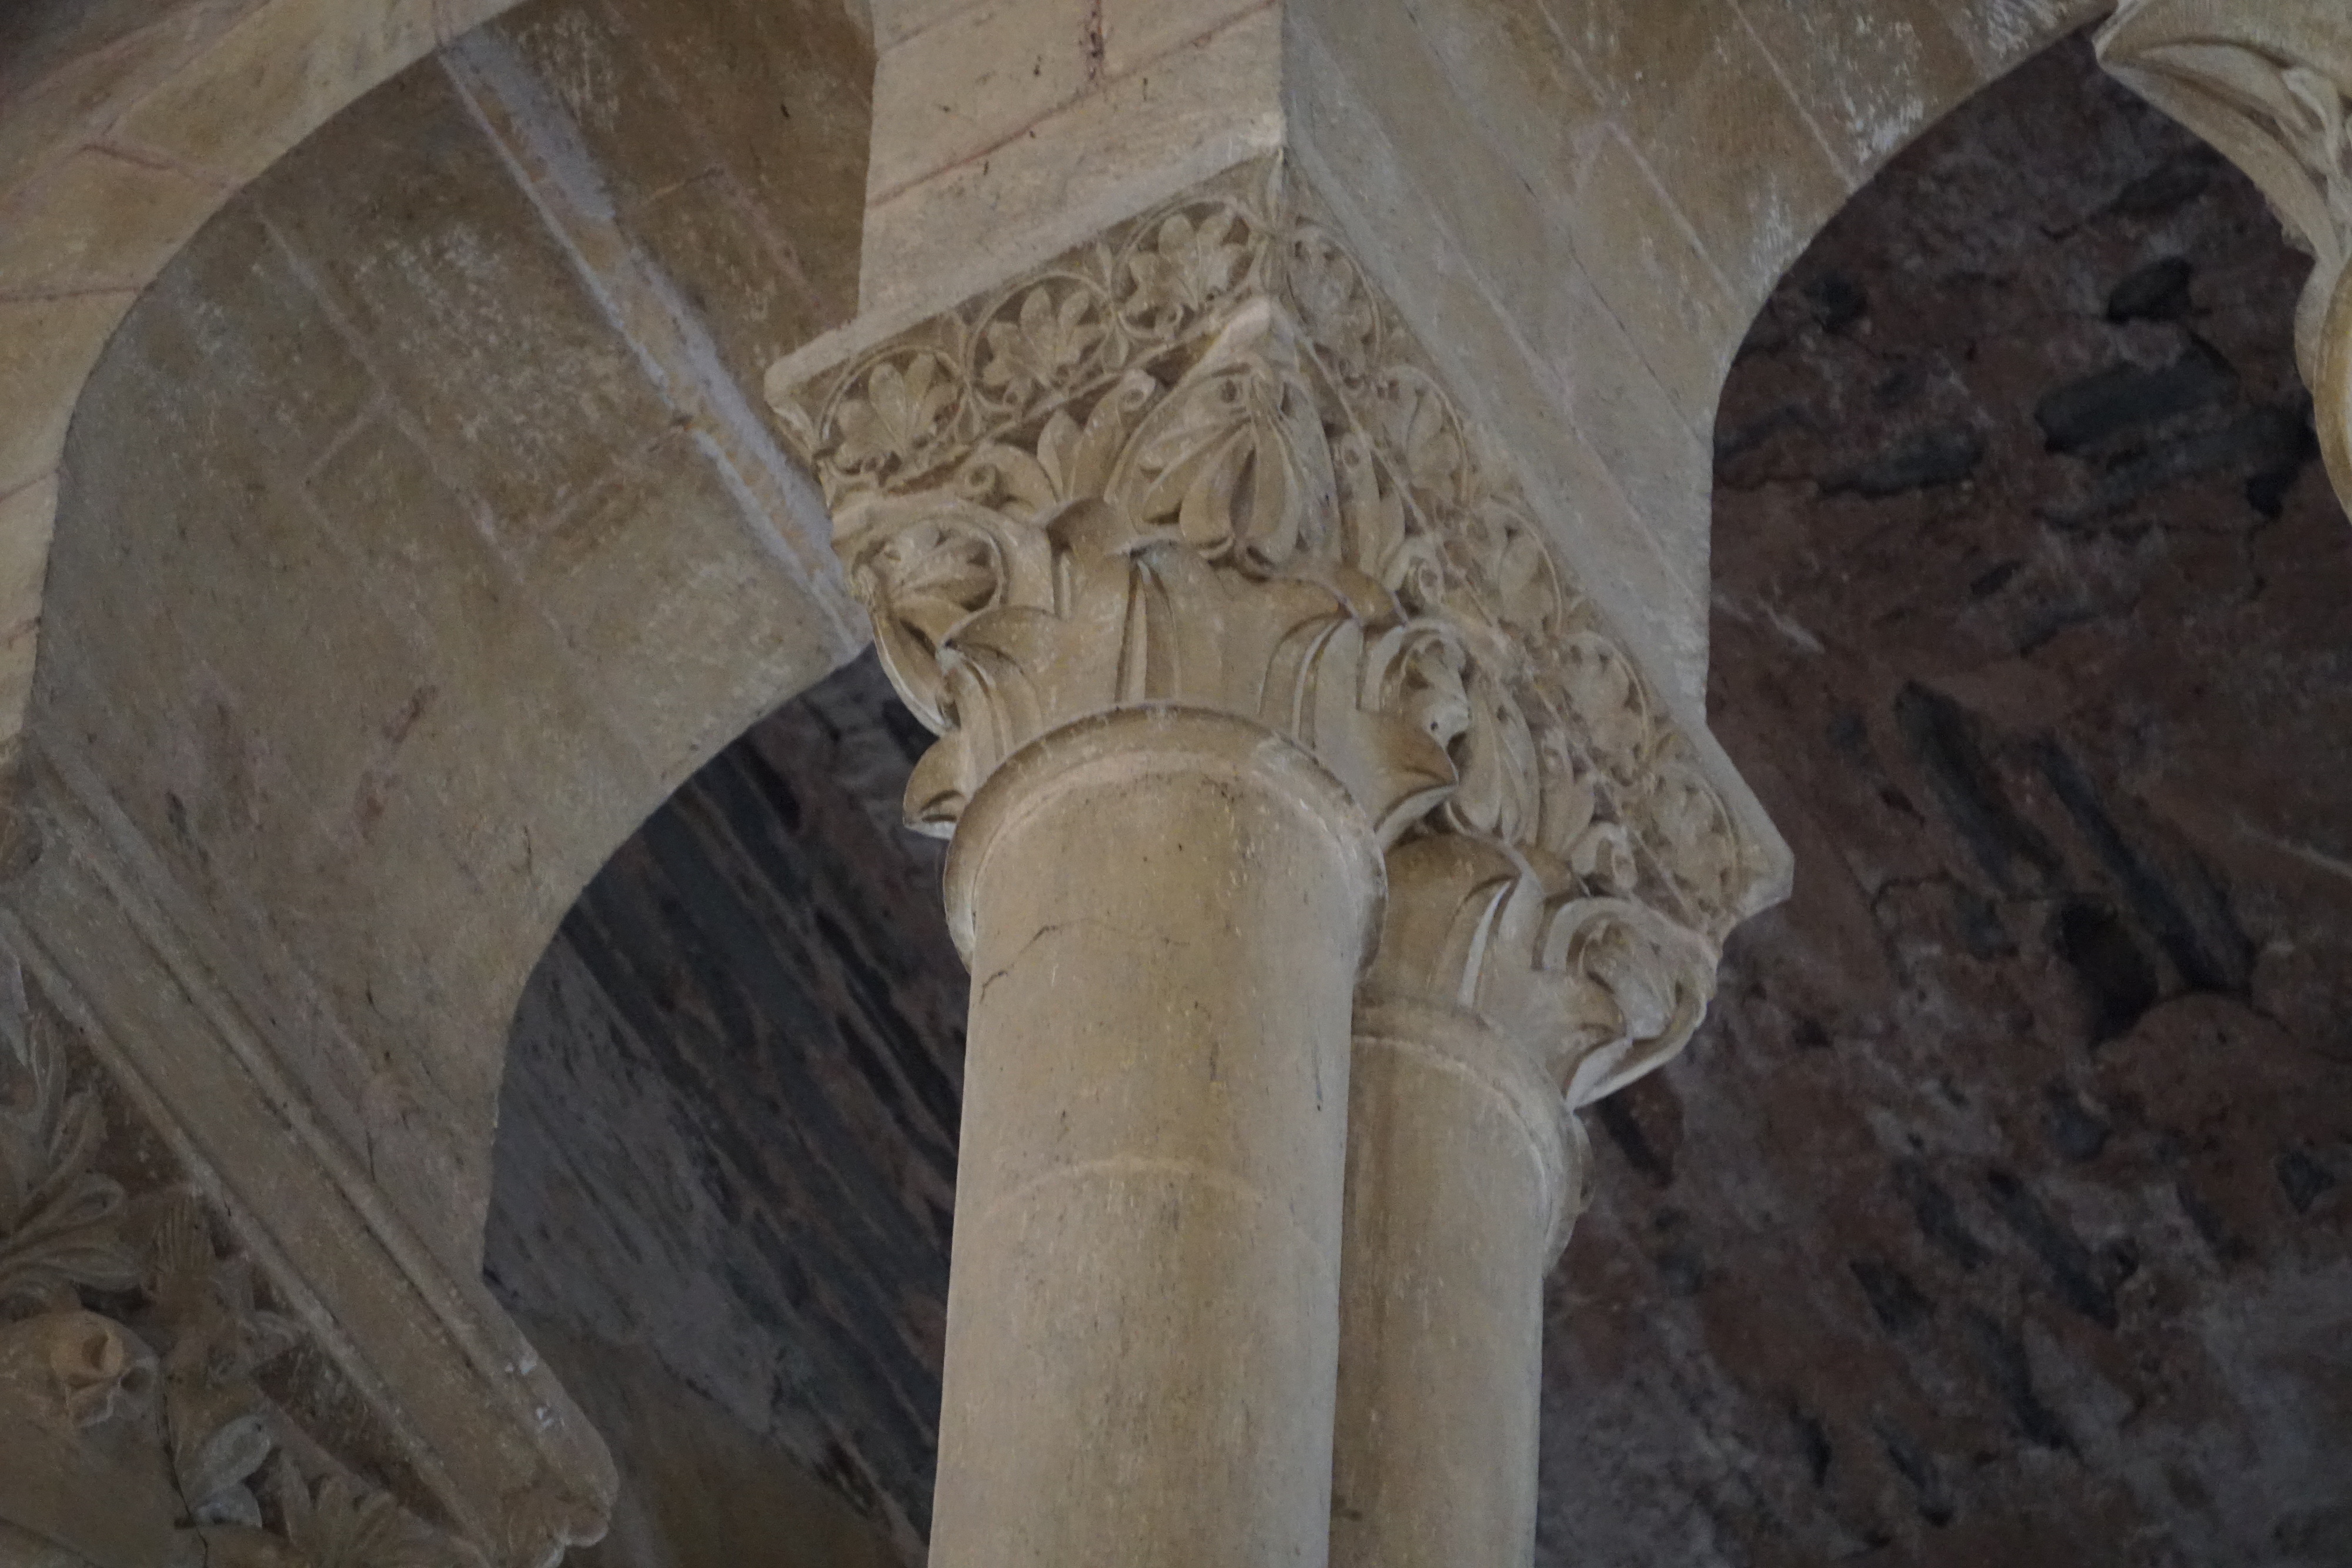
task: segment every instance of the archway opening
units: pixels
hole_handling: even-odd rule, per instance
[[[1729,381],[1717,458],[1714,722],[1800,850],[1798,898],[1735,940],[1717,1014],[1685,1061],[1595,1111],[1600,1195],[1550,1285],[1541,1563],[1812,1562],[1874,1551],[1916,1563],[2102,1560],[2120,1538],[2166,1539],[2181,1563],[2331,1559],[2352,1503],[2328,1458],[2352,1427],[2333,1346],[2352,1273],[2352,1063],[2338,987],[2352,931],[2352,795],[2326,764],[2343,721],[2345,524],[2313,459],[2289,353],[2297,266],[2245,183],[2098,74],[2079,40],[2045,55],[1926,135],[1822,235],[1771,300]],[[857,665],[764,724],[680,793],[583,898],[535,978],[511,1049],[488,1269],[519,1315],[679,1357],[713,1354],[690,1378],[911,1552],[929,1488],[919,1438],[934,1379],[961,975],[936,925],[931,852],[894,826],[898,790],[922,742],[869,666]],[[622,1234],[656,1235],[660,1260],[641,1269]]]

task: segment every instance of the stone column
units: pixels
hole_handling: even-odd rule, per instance
[[[1047,733],[1000,766],[967,808],[952,850],[949,899],[969,944],[973,979],[931,1563],[941,1568],[1059,1564],[1318,1563],[1324,1559],[1351,994],[1381,884],[1370,819],[1308,753],[1258,724],[1194,706],[1119,707]]]
[[[974,982],[932,1560],[940,1568],[1306,1564],[1328,1561],[1351,996],[1381,915],[1382,854],[1402,841],[1471,841],[1549,876],[1525,922],[1530,965],[1551,962],[1549,894],[1595,894],[1594,853],[1657,919],[1717,933],[1771,892],[1777,853],[1555,563],[1522,495],[1282,160],[1235,167],[944,313],[817,344],[771,371],[770,401],[832,506],[837,546],[895,685],[939,739],[909,781],[909,821],[952,839],[946,899]],[[1485,1281],[1508,1362],[1457,1364],[1491,1388],[1528,1375],[1533,1299],[1562,1184],[1509,1146],[1465,1153],[1447,1182],[1516,1181],[1486,1196],[1465,1184],[1389,1196],[1364,1176],[1366,1220],[1467,1239],[1467,1259],[1512,1260]],[[1492,1064],[1529,1109],[1524,1137],[1561,1136],[1559,1082],[1542,1092],[1497,1049]],[[1398,1400],[1460,1399],[1410,1333],[1397,1342]],[[1433,1048],[1535,1026],[1474,996],[1486,1017],[1446,1020]],[[1412,1133],[1413,1158],[1468,1149],[1441,1119]],[[1391,946],[1409,959],[1429,923],[1391,914]],[[1434,1291],[1424,1260],[1408,1249],[1394,1288]],[[1382,1045],[1377,1098],[1410,1085]],[[1475,1122],[1498,1090],[1473,1087],[1458,1113]]]
[[[1391,895],[1378,961],[1359,998],[1351,1094],[1331,1568],[1526,1568],[1534,1550],[1543,1283],[1581,1206],[1589,1150],[1573,1110],[1663,1063],[1689,1039],[1713,990],[1714,946],[1629,896],[1639,880],[1622,827],[1588,821],[1559,857],[1521,854],[1488,838],[1441,831],[1400,846],[1390,857]]]
[[[1010,303],[1012,326],[970,381],[920,340],[865,366],[824,411],[837,462],[918,465],[868,444],[949,396],[976,405],[1002,365],[1022,443],[958,443],[929,483],[835,484],[843,549],[898,689],[942,737],[910,783],[911,818],[952,834],[946,901],[973,984],[932,1556],[939,1568],[1318,1563],[1326,1560],[1349,1024],[1354,987],[1377,927],[1385,841],[1454,781],[1411,672],[1444,649],[1398,624],[1378,595],[1328,580],[1337,549],[1333,457],[1295,324],[1270,298],[1249,298],[1135,352],[1073,397],[1036,373],[1089,333],[1087,296],[1047,281]]]
[[[2297,361],[2313,393],[2317,431],[2338,496],[2352,507],[2352,14],[2340,0],[2125,0],[2098,37],[2099,57],[2111,73],[2214,145],[2249,175],[2268,197],[2295,243],[2314,256],[2315,266],[2296,318]]]

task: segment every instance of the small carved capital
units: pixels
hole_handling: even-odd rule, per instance
[[[1117,707],[1159,703],[1204,708],[1256,722],[1302,746],[1349,788],[1388,844],[1425,827],[1498,844],[1555,888],[1601,872],[1622,897],[1714,943],[1755,904],[1768,869],[1683,736],[1590,602],[1560,571],[1517,486],[1433,373],[1425,357],[1283,162],[1248,163],[992,292],[818,371],[788,360],[770,374],[770,401],[834,509],[836,543],[895,685],[941,741],[918,768],[907,802],[916,826],[950,833],[979,785],[1015,750],[1047,731]]]
[[[2321,434],[2339,492],[2352,492],[2352,13],[2337,0],[2126,0],[2097,38],[2100,59],[2111,73],[2208,141],[2248,174],[2270,201],[2296,243],[2314,256],[2315,265],[2296,318],[2296,349],[2302,369],[2319,405]]]
[[[1632,896],[1632,861],[1613,834],[1597,836],[1572,861],[1543,870],[1492,838],[1440,831],[1420,833],[1391,851],[1385,925],[1363,994],[1376,1009],[1401,1002],[1471,1016],[1517,1060],[1515,1080],[1539,1084],[1566,1124],[1572,1155],[1560,1164],[1553,1242],[1555,1252],[1583,1204],[1582,1134],[1573,1113],[1658,1068],[1682,1050],[1703,1019],[1714,990],[1717,955],[1715,945]]]
[[[1474,1011],[1527,1051],[1571,1109],[1593,1103],[1656,1068],[1680,1051],[1701,1022],[1713,992],[1717,954],[1711,944],[1627,894],[1622,863],[1588,863],[1585,872],[1545,876],[1503,844],[1465,835],[1433,832],[1391,851],[1386,925],[1369,984],[1375,991]]]

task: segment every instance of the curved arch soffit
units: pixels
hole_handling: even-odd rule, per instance
[[[1853,200],[1898,156],[1960,107],[2065,37],[2110,15],[2116,0],[1975,0],[1943,7],[1870,0],[1840,0],[1833,14],[1813,24],[1822,42],[1877,34],[1888,58],[1902,60],[1912,68],[1895,82],[1874,81],[1866,70],[1815,72],[1810,78],[1787,80],[1799,107],[1838,165],[1845,185],[1841,198],[1819,210],[1794,214],[1770,246],[1769,265],[1758,270],[1742,298],[1738,330],[1719,356],[1714,402],[1718,405],[1732,357],[1780,282]],[[1937,76],[1924,66],[1937,49],[1924,41],[1931,32],[1956,36],[1967,63]]]
[[[55,6],[0,66],[0,743],[21,731],[35,662],[42,582],[57,514],[59,465],[74,410],[106,343],[141,293],[221,205],[339,110],[436,48],[509,8],[517,0],[175,0],[154,8],[95,0]]]
[[[215,210],[338,110],[436,48],[512,7],[512,0],[174,0],[134,26],[102,0],[87,6],[61,6],[18,41],[16,66],[0,70],[0,743],[21,730],[35,662],[42,580],[58,505],[58,470],[68,427],[91,368],[132,301]],[[1952,89],[1899,106],[1896,135],[1864,138],[1864,166],[1849,170],[1852,189],[1935,120],[2062,34],[2106,12],[2109,0],[1970,0],[1920,14],[1920,23],[1960,42],[1969,60]],[[1839,40],[1855,29],[1836,17],[1802,22],[1832,66],[1797,96],[1818,125],[1847,120],[1874,95],[1871,83],[1841,77]],[[1785,268],[1835,214],[1825,211],[1796,225],[1778,262]],[[1843,70],[1867,75],[1858,55]]]

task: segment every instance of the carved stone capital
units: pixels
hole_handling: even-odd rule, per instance
[[[1473,1011],[1527,1051],[1545,1080],[1572,1110],[1602,1098],[1672,1059],[1695,1031],[1713,994],[1717,951],[1707,940],[1628,894],[1623,861],[1547,879],[1520,856],[1494,841],[1454,833],[1430,833],[1398,846],[1389,856],[1389,900],[1381,946],[1367,983],[1370,991]]]
[[[2338,0],[2126,0],[2098,37],[2099,57],[2111,73],[2208,141],[2247,173],[2270,200],[2295,241],[2314,256],[2315,265],[2298,312],[2295,340],[2299,361],[2317,404],[2320,434],[2339,493],[2352,498],[2352,13]]]
[[[1509,468],[1463,415],[1392,309],[1281,159],[1245,163],[998,288],[856,351],[816,347],[771,371],[769,399],[833,507],[836,544],[895,685],[941,740],[917,769],[907,804],[915,825],[946,834],[984,779],[1027,741],[1090,715],[1147,703],[1196,706],[1258,722],[1306,748],[1349,789],[1388,844],[1416,830],[1466,834],[1521,859],[1547,889],[1601,889],[1711,946],[1766,896],[1769,856],[1741,824],[1633,660],[1557,562]]]
[[[1542,1115],[1561,1124],[1551,1246],[1555,1255],[1584,1203],[1585,1139],[1574,1113],[1671,1061],[1695,1034],[1715,990],[1717,945],[1633,896],[1632,858],[1614,833],[1593,840],[1575,861],[1543,872],[1498,841],[1455,832],[1420,832],[1390,852],[1384,929],[1362,995],[1374,1011],[1410,1006],[1474,1019],[1500,1059],[1470,1065],[1517,1102],[1542,1147]]]

